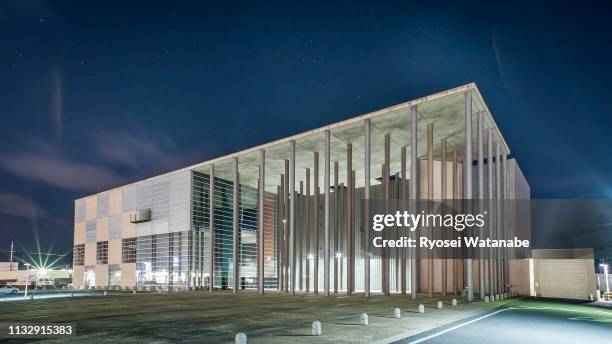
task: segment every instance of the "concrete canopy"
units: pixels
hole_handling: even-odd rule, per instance
[[[330,146],[331,160],[330,169],[332,187],[334,160],[339,162],[339,184],[346,184],[347,180],[346,164],[347,144],[352,143],[352,164],[355,171],[357,187],[363,186],[364,182],[364,119],[370,118],[372,126],[371,139],[371,185],[379,183],[384,156],[384,134],[390,134],[390,169],[391,175],[400,172],[400,157],[401,147],[407,147],[407,170],[410,171],[410,109],[412,105],[417,105],[418,121],[418,150],[419,158],[425,157],[427,152],[427,142],[426,128],[429,123],[434,123],[434,155],[439,158],[442,137],[447,139],[447,153],[457,150],[461,158],[465,151],[464,93],[468,90],[476,90],[473,94],[473,144],[476,148],[476,117],[479,112],[484,112],[484,129],[493,128],[508,153],[507,147],[475,84],[469,84],[450,90],[391,107],[263,145],[214,160],[216,175],[222,178],[233,179],[233,168],[232,157],[239,156],[240,184],[257,188],[259,172],[258,167],[260,163],[259,149],[266,149],[266,192],[275,193],[280,181],[280,176],[285,173],[284,161],[289,158],[289,140],[296,140],[295,187],[298,191],[300,181],[305,181],[307,168],[311,168],[311,178],[313,178],[313,160],[314,152],[319,152],[319,185],[322,189],[324,170],[324,130],[330,130]],[[210,162],[205,162],[189,168],[207,173]],[[477,152],[474,147],[472,159],[476,159]],[[311,194],[315,191],[311,182]]]
[[[226,180],[233,180],[234,163],[232,158],[239,157],[240,184],[256,188],[258,184],[260,158],[259,151],[263,148],[266,152],[266,192],[275,193],[280,181],[280,175],[284,173],[284,160],[289,158],[289,141],[296,140],[296,190],[299,190],[299,182],[305,180],[306,167],[311,169],[311,177],[313,177],[313,152],[319,152],[319,185],[322,191],[324,171],[324,131],[331,130],[331,157],[330,172],[333,176],[333,161],[339,161],[339,184],[346,183],[346,144],[351,143],[353,147],[352,162],[356,175],[356,187],[364,186],[364,145],[363,126],[364,120],[369,118],[372,124],[371,141],[371,185],[377,184],[381,174],[381,165],[384,160],[384,135],[390,134],[391,145],[390,154],[390,174],[400,173],[400,147],[407,146],[407,171],[410,171],[410,106],[418,106],[418,153],[420,158],[426,156],[426,128],[428,123],[434,123],[434,153],[436,157],[440,155],[440,139],[447,138],[447,152],[457,150],[461,159],[465,151],[464,126],[464,93],[469,90],[473,91],[473,155],[472,159],[476,159],[476,118],[479,111],[484,113],[484,127],[494,129],[496,139],[501,142],[507,155],[511,153],[475,83],[471,83],[459,87],[372,112],[320,128],[308,131],[190,166],[164,174],[167,175],[191,170],[208,173],[211,164],[215,164],[215,175]],[[129,184],[134,185],[158,177],[157,176]],[[333,186],[333,177],[329,180]],[[315,190],[311,184],[311,193]]]

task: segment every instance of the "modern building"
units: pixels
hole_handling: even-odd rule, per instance
[[[404,259],[382,260],[364,253],[369,234],[361,204],[368,199],[464,199],[488,197],[492,199],[529,199],[530,190],[492,115],[476,85],[472,83],[353,118],[83,198],[75,200],[74,257],[74,286],[79,287],[108,287],[231,290],[238,292],[242,289],[275,290],[322,293],[406,293],[416,297],[418,293],[458,293],[465,289],[468,298],[506,292],[510,274],[508,259],[429,259],[411,251]]]

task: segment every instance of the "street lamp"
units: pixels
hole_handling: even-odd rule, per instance
[[[610,291],[608,277],[608,264],[602,264],[604,263],[600,264],[600,267],[602,267],[604,271],[604,276],[606,283],[606,293],[609,293]]]
[[[25,298],[27,301],[28,292],[29,278],[29,274],[30,264],[28,263],[23,264],[25,265],[27,269],[26,276],[25,294]]]

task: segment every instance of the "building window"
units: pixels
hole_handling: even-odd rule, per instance
[[[122,262],[125,263],[135,263],[136,261],[136,257],[137,247],[136,238],[132,238],[128,239],[123,239],[122,242]]]
[[[76,200],[75,203],[75,221],[77,222],[81,222],[85,221],[85,201],[81,199],[82,200]]]
[[[108,216],[109,206],[109,196],[108,192],[103,194],[99,194],[97,197],[97,216],[100,217]]]
[[[111,286],[120,286],[121,284],[121,266],[117,264],[118,265],[109,265],[108,280],[108,285]]]
[[[96,264],[108,264],[108,241],[104,241],[100,242],[97,242],[96,259]]]
[[[93,221],[88,221],[86,224],[85,241],[88,242],[95,242],[96,240],[96,220],[91,220]]]
[[[73,255],[74,257],[74,266],[84,266],[85,252],[85,244],[74,245]]]
[[[121,215],[111,215],[109,218],[109,240],[114,240],[119,239],[121,238],[122,222]]]

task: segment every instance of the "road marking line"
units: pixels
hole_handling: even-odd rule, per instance
[[[433,334],[423,338],[418,339],[414,341],[409,342],[409,344],[417,344],[436,337],[454,330],[473,323],[495,315],[504,311],[511,310],[531,309],[540,310],[560,310],[568,312],[589,313],[602,313],[608,315],[608,313],[596,310],[592,310],[588,311],[563,308],[553,307],[544,307],[522,306],[517,307],[511,307],[499,310],[495,312],[487,314],[469,321],[452,327]]]
[[[496,311],[482,316],[464,323],[456,325],[450,328],[441,331],[423,338],[418,339],[409,343],[409,344],[413,344],[420,343],[433,338],[462,327],[473,323],[492,316],[496,314],[500,313],[504,311],[515,309],[516,308],[511,307],[507,308]]]

